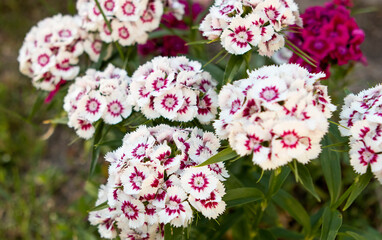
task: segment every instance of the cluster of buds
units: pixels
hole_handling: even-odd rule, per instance
[[[382,181],[382,99],[382,85],[377,86],[363,91],[358,94],[359,95],[349,94],[346,98],[340,116],[341,120],[340,123],[342,126],[338,128],[343,136],[350,136],[350,162],[356,172],[363,175],[367,170],[368,166],[370,165],[372,171],[381,183]]]
[[[209,73],[201,70],[201,63],[189,60],[185,57],[156,57],[151,61],[139,67],[132,76],[131,91],[132,102],[135,106],[135,110],[140,111],[149,119],[157,118],[161,116],[173,121],[187,122],[196,118],[203,123],[207,123],[214,119],[217,113],[217,97],[216,88],[217,82],[213,79]]]
[[[102,118],[105,123],[110,124],[117,124],[130,115],[132,111],[132,107],[128,100],[129,92],[128,88],[131,81],[125,70],[117,68],[110,64],[103,72],[97,71],[93,69],[89,69],[84,76],[76,78],[75,82],[70,87],[67,95],[64,100],[64,108],[69,117],[68,126],[74,128],[79,136],[83,138],[88,139],[93,136],[95,129],[93,124]]]
[[[221,110],[219,119],[214,124],[217,135],[223,138],[228,138],[231,147],[241,156],[253,154],[253,162],[264,169],[273,169],[286,164],[294,159],[304,164],[317,157],[321,150],[320,141],[328,129],[328,119],[336,107],[330,103],[330,99],[327,93],[327,88],[319,83],[319,79],[325,76],[324,74],[311,74],[306,69],[293,64],[287,64],[279,66],[267,66],[248,73],[249,78],[233,82],[223,87],[219,95],[219,106]]]
[[[98,204],[107,201],[109,208],[92,212],[89,217],[89,221],[94,225],[98,225],[101,236],[107,238],[113,238],[118,234],[123,239],[163,239],[163,226],[168,223],[175,227],[187,227],[193,219],[193,211],[191,206],[206,217],[215,219],[225,211],[225,203],[222,198],[226,192],[222,183],[228,175],[223,163],[218,163],[202,167],[193,167],[203,162],[216,153],[221,145],[218,139],[213,133],[202,131],[196,128],[185,130],[164,125],[160,125],[152,128],[141,126],[136,131],[126,135],[123,140],[123,145],[118,149],[107,154],[105,158],[110,163],[108,184],[100,188]]]
[[[240,55],[250,51],[253,47],[257,47],[260,55],[271,56],[278,50],[285,45],[285,40],[283,34],[287,27],[293,25],[301,25],[297,4],[292,0],[259,0],[255,1],[217,0],[214,5],[210,8],[209,14],[205,18],[200,26],[200,31],[210,40],[214,40],[220,38],[222,46],[231,54]]]

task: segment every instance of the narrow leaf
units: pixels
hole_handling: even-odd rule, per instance
[[[277,194],[272,197],[272,200],[280,207],[286,211],[299,223],[303,226],[306,233],[306,235],[310,234],[311,228],[309,215],[303,207],[298,200],[297,200],[291,195],[285,191],[283,190],[279,190]]]
[[[93,174],[95,170],[97,162],[99,157],[100,151],[100,147],[96,145],[101,141],[104,124],[103,121],[102,121],[98,123],[98,124],[95,131],[93,144],[92,153],[90,171],[89,176],[90,178]]]
[[[297,163],[298,179],[299,181],[307,191],[313,195],[317,200],[318,201],[320,201],[320,198],[315,189],[315,187],[310,173],[307,167],[304,165],[300,163]]]
[[[225,161],[238,157],[237,153],[230,147],[227,147],[227,148],[219,152],[204,162],[198,165],[197,167],[200,167],[216,163]]]
[[[258,189],[256,188],[243,187],[245,188],[240,188],[229,190],[227,192],[223,198],[223,199],[226,203],[228,208],[248,203],[261,200],[265,198],[264,194]]]
[[[243,57],[244,56],[236,55],[231,55],[226,67],[224,75],[223,84],[223,86],[228,83],[231,83],[233,79],[234,79],[242,65],[244,64],[245,60]]]
[[[108,208],[108,206],[107,201],[104,202],[96,206],[89,210],[88,211],[88,212],[97,211],[107,208]]]
[[[366,240],[368,239],[362,236],[357,233],[349,231],[346,231],[345,234],[346,235],[351,237],[356,240]]]
[[[332,205],[336,202],[340,195],[341,187],[341,171],[339,155],[338,153],[331,151],[327,148],[322,150],[324,151],[323,152],[320,157],[323,172],[329,191],[329,192],[331,199],[331,205]],[[329,145],[330,143],[327,137],[326,137],[324,141],[325,145]]]
[[[35,102],[30,113],[28,117],[28,120],[32,120],[32,119],[44,103],[44,99],[45,99],[47,94],[44,92],[39,92]]]
[[[290,168],[285,166],[286,167],[279,168],[273,171],[269,181],[268,189],[267,198],[273,197],[272,196],[278,192],[289,175],[291,171],[291,169]]]
[[[340,228],[342,224],[342,217],[341,213],[337,210],[332,210],[328,207],[326,207],[326,208],[323,215],[321,237],[320,239],[331,240],[335,240],[335,239]]]
[[[258,240],[276,240],[275,236],[273,235],[271,231],[264,229],[260,229],[258,234],[255,239]]]
[[[297,240],[303,240],[305,236],[299,233],[288,230],[284,228],[276,227],[269,229],[276,238],[279,239]]]
[[[343,211],[347,210],[355,200],[362,192],[367,186],[373,176],[373,175],[370,170],[366,173],[357,177],[352,185],[352,190],[348,199],[343,209]]]

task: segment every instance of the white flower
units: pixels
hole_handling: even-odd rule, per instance
[[[285,43],[284,34],[288,26],[295,25],[303,26],[298,10],[297,4],[292,0],[252,0],[230,1],[226,1],[215,1],[214,5],[210,8],[209,12],[200,25],[199,29],[203,35],[210,40],[214,40],[220,38],[223,48],[232,54],[241,55],[257,47],[260,55],[264,55],[270,57],[278,50],[283,47]]]
[[[188,122],[196,118],[203,123],[207,123],[215,118],[217,111],[217,97],[216,90],[217,82],[213,80],[210,74],[201,70],[201,64],[195,61],[191,61],[184,57],[175,57],[171,58],[163,57],[156,57],[151,61],[139,67],[133,75],[130,89],[132,102],[135,106],[136,111],[141,111],[148,119],[154,119],[161,116],[174,121]]]
[[[372,171],[379,180],[381,180],[382,164],[381,158],[382,146],[382,110],[381,106],[382,96],[382,89],[381,85],[376,85],[378,86],[362,91],[358,95],[350,94],[344,99],[344,103],[340,117],[341,118],[340,122],[344,127],[339,127],[340,131],[343,136],[350,136],[350,152],[350,162],[356,172],[363,175],[367,170],[367,169],[370,164]]]
[[[181,180],[182,186],[186,192],[191,194],[193,196],[198,199],[205,199],[209,197],[211,192],[215,189],[217,184],[218,180],[207,167],[201,167],[197,168],[185,168],[183,176]]]
[[[249,78],[235,81],[233,85],[227,85],[223,87],[219,95],[220,117],[214,124],[216,132],[221,138],[228,138],[230,146],[241,156],[252,154],[253,163],[258,165],[264,169],[273,169],[286,164],[294,159],[304,164],[317,157],[320,151],[320,141],[328,129],[328,119],[331,115],[331,112],[335,110],[335,106],[330,103],[330,99],[327,95],[326,87],[320,85],[318,81],[311,81],[312,78],[319,79],[322,74],[311,74],[302,67],[292,64],[277,66],[267,66],[248,73]]]
[[[261,33],[259,28],[255,28],[251,23],[251,22],[246,19],[240,18],[242,17],[238,17],[233,19],[231,23],[228,26],[223,32],[221,36],[222,45],[229,53],[237,55],[241,55],[248,51],[252,49],[252,46],[256,46],[260,40],[259,34]]]
[[[125,223],[131,228],[137,228],[141,227],[144,223],[145,218],[144,211],[145,213],[145,208],[142,202],[131,197],[131,196],[124,194],[120,194],[119,196],[117,210],[121,212],[121,216],[117,218],[120,222]]]
[[[102,118],[107,124],[117,124],[130,115],[132,111],[132,105],[130,101],[128,87],[130,83],[130,79],[125,71],[110,65],[102,72],[91,69],[87,71],[85,76],[76,78],[74,84],[70,87],[67,95],[64,99],[64,110],[68,113],[69,121],[69,126],[80,130],[84,124],[91,124]],[[80,133],[87,139],[91,137],[95,129],[89,128],[93,130]]]
[[[131,237],[142,238],[163,237],[163,226],[168,223],[175,227],[189,227],[193,218],[193,210],[190,205],[207,217],[215,219],[224,212],[226,206],[222,198],[225,194],[224,185],[219,181],[224,181],[229,176],[223,162],[199,168],[190,167],[205,161],[211,154],[215,154],[220,146],[219,140],[214,134],[197,129],[182,129],[165,125],[159,125],[154,127],[141,126],[135,131],[126,135],[123,140],[123,145],[115,151],[106,154],[105,158],[110,164],[107,188],[100,188],[98,204],[107,201],[109,208],[102,210],[101,214],[95,215],[91,212],[89,219],[93,225],[97,225],[100,232],[106,237],[118,235],[122,238]],[[192,152],[193,158],[188,154]]]
[[[164,10],[164,6],[161,0],[148,1],[146,0],[141,1],[137,0],[104,0],[100,1],[101,8],[107,19],[111,24],[111,30],[107,25],[100,11],[94,1],[86,0],[77,0],[77,9],[82,21],[82,27],[89,33],[94,33],[98,34],[103,42],[109,43],[113,41],[118,42],[123,46],[130,46],[136,43],[144,44],[148,38],[148,33],[159,27],[160,21]],[[181,5],[177,0],[174,0],[173,8],[169,9],[174,11],[178,10],[177,3]],[[178,11],[177,12],[178,17],[182,17],[182,13]]]
[[[61,81],[73,80],[79,74],[78,57],[84,52],[84,41],[83,37],[85,33],[81,26],[78,16],[58,15],[39,21],[38,25],[33,27],[25,37],[23,45],[20,50],[18,59],[20,66],[20,71],[32,79],[35,87],[42,90],[51,91],[55,89],[57,84]]]

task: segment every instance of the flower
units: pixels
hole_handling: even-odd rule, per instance
[[[144,115],[150,119],[157,118],[161,116],[170,120],[185,122],[190,121],[196,118],[203,123],[207,123],[214,119],[217,112],[217,94],[215,89],[217,82],[212,78],[210,74],[201,70],[201,63],[189,60],[185,57],[156,57],[151,61],[139,67],[132,76],[132,82],[130,87],[131,99],[137,111],[141,110]]]
[[[90,69],[86,72],[85,76],[76,78],[75,82],[71,85],[65,98],[64,99],[64,108],[68,115],[68,126],[74,128],[79,136],[83,138],[88,139],[92,137],[95,130],[93,124],[101,119],[108,124],[117,124],[130,115],[132,111],[132,106],[128,98],[129,94],[128,87],[131,81],[124,70],[116,68],[110,64],[103,72],[95,71],[94,69]]]
[[[344,99],[344,103],[340,117],[341,118],[340,122],[341,126],[339,128],[342,136],[349,136],[350,153],[350,163],[356,172],[360,174],[365,174],[369,165],[372,171],[379,180],[381,179],[382,165],[382,112],[382,85],[378,85],[374,87],[363,91],[356,95],[350,94]]]
[[[163,239],[163,226],[168,223],[175,227],[188,227],[193,218],[193,211],[191,206],[208,218],[216,218],[224,212],[226,205],[222,198],[225,194],[223,182],[229,176],[223,163],[200,167],[189,167],[200,164],[216,153],[220,145],[218,138],[212,133],[203,131],[199,129],[183,129],[162,125],[154,127],[140,126],[136,131],[128,134],[124,137],[122,146],[116,150],[107,154],[105,158],[110,164],[109,169],[109,177],[106,186],[101,186],[97,203],[107,202],[108,208],[90,213],[89,218],[91,224],[97,225],[101,236],[109,238],[119,235],[121,238],[128,237]]]
[[[202,22],[199,29],[205,37],[211,40],[220,39],[222,45],[230,54],[241,55],[257,47],[260,55],[271,57],[273,54],[284,46],[285,42],[283,34],[287,27],[294,24],[301,25],[301,21],[299,16],[297,4],[292,0],[285,1],[281,0],[238,1],[237,1],[230,0],[226,1],[216,1],[214,5],[210,8],[209,13]]]
[[[171,11],[176,12],[179,17],[182,17],[183,6],[176,1],[164,1],[160,0],[148,1],[126,0],[99,0],[100,6],[109,24],[105,22],[100,10],[94,0],[77,0],[77,9],[82,21],[82,25],[87,32],[99,32],[100,40],[107,43],[113,42],[117,42],[123,46],[130,46],[136,43],[142,44],[147,42],[148,37],[148,33],[154,30],[159,26],[162,15],[165,8],[169,8]]]
[[[308,8],[301,16],[303,20],[304,24],[303,28],[300,33],[289,34],[289,40],[303,51],[309,54],[316,62],[317,68],[309,66],[310,70],[317,73],[322,71],[326,72],[328,78],[330,75],[330,66],[333,64],[344,65],[353,61],[366,63],[366,59],[363,55],[360,46],[364,40],[364,32],[360,29],[355,20],[350,14],[350,10],[345,7],[351,7],[352,3],[348,0],[335,0],[332,2],[328,3],[323,6],[316,6]],[[297,63],[303,66],[308,65],[298,55],[294,54],[290,59],[289,63]]]
[[[306,69],[293,64],[286,64],[279,66],[267,66],[254,71],[248,72],[249,78],[236,81],[223,87],[219,94],[219,106],[221,110],[219,118],[214,124],[217,135],[224,139],[228,138],[230,146],[241,156],[252,154],[253,163],[265,169],[273,169],[286,164],[295,159],[304,164],[317,157],[320,152],[320,141],[328,130],[328,119],[336,108],[330,101],[326,87],[319,84],[319,80],[325,74],[311,74]]]
[[[138,45],[138,53],[144,56],[150,54],[164,56],[176,56],[180,54],[188,54],[188,47],[185,40],[175,35],[166,35],[160,38],[149,40],[144,44]],[[161,23],[168,28],[186,30],[188,29],[188,27],[184,20],[181,19],[183,15],[186,17],[192,17],[193,21],[202,12],[203,8],[199,3],[193,3],[190,10],[187,1],[183,0],[178,1],[173,4],[177,6],[181,5],[181,7],[176,7],[176,11],[169,12],[162,15]],[[180,9],[182,9],[180,15],[178,14]]]
[[[78,16],[73,17],[68,15],[63,16],[59,14],[41,21],[29,31],[19,52],[18,61],[20,65],[20,71],[27,76],[32,78],[32,82],[35,87],[47,91],[52,91],[63,81],[73,80],[78,74],[80,69],[77,65],[79,60],[79,56],[83,53],[84,49],[83,42],[85,38]]]

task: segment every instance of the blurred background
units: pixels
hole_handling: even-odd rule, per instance
[[[49,125],[41,124],[45,120],[55,117],[57,110],[61,108],[60,103],[53,105],[44,105],[33,115],[34,104],[39,97],[39,93],[32,85],[30,80],[19,73],[17,59],[18,51],[22,44],[24,37],[31,27],[44,18],[60,13],[64,14],[75,13],[75,0],[0,0],[0,168],[0,226],[0,239],[98,239],[97,230],[86,222],[89,208],[94,204],[99,184],[103,183],[107,179],[100,174],[91,180],[87,180],[90,162],[89,147],[81,140],[76,141],[75,132],[65,126],[57,125],[54,129]],[[360,27],[366,32],[366,39],[362,47],[364,53],[368,59],[368,67],[358,64],[353,73],[349,75],[347,81],[353,81],[351,90],[358,91],[381,81],[382,71],[382,28],[378,25],[382,23],[382,0],[354,0],[356,8],[365,8],[367,13],[357,14],[356,18]],[[381,185],[370,187],[357,204],[361,204],[367,215],[376,220],[375,225],[381,228],[377,230],[382,231],[381,216],[378,216],[382,200]],[[296,0],[302,10],[308,6],[324,4],[324,0]]]

